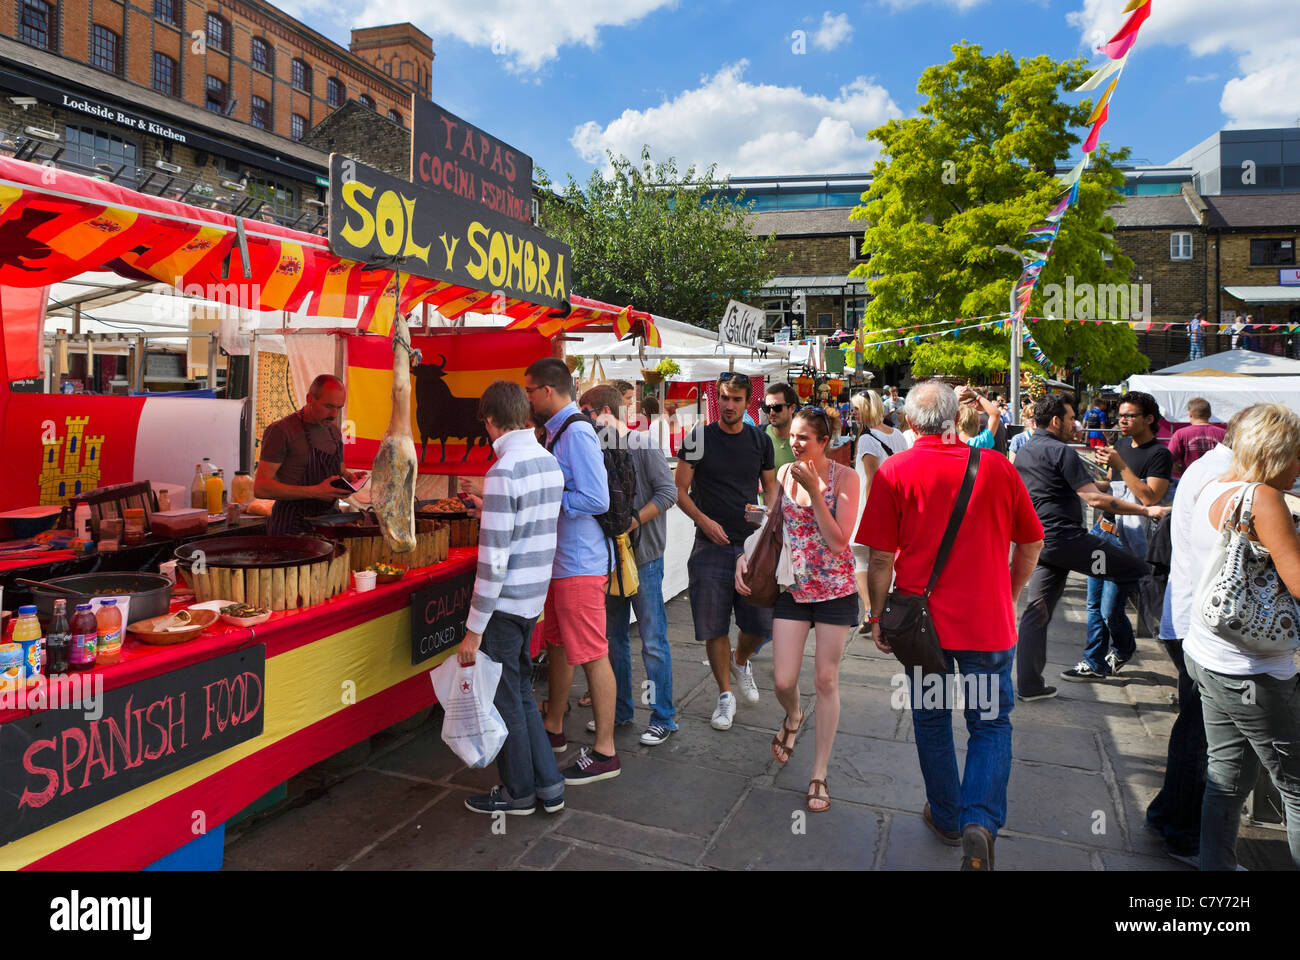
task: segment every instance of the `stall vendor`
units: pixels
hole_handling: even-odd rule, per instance
[[[306,519],[334,511],[339,499],[350,492],[337,481],[344,480],[358,488],[366,481],[367,473],[347,470],[343,466],[343,441],[338,423],[346,398],[346,389],[342,380],[332,375],[322,374],[313,379],[303,408],[269,425],[263,435],[255,478],[255,496],[276,501],[266,531],[271,535],[293,535],[309,532]]]

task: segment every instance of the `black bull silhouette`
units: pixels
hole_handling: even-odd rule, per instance
[[[484,423],[478,419],[479,398],[454,397],[445,381],[446,356],[440,354],[441,364],[423,363],[414,366],[417,425],[421,439],[420,463],[424,462],[429,439],[439,439],[442,446],[441,462],[445,462],[447,438],[464,439],[466,444],[462,462],[467,461],[471,449],[481,440],[482,444],[489,447],[489,460],[494,457]]]

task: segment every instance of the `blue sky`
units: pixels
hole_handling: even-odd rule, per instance
[[[557,180],[570,173],[583,180],[602,164],[604,148],[634,155],[647,142],[656,156],[675,155],[680,161],[718,164],[736,174],[865,172],[878,152],[864,134],[889,117],[912,114],[917,106],[916,79],[927,66],[947,61],[952,44],[966,40],[1019,56],[1088,57],[1099,33],[1108,36],[1122,23],[1125,0],[861,0],[857,3],[804,5],[764,0],[600,0],[381,0],[344,0],[327,15],[287,2],[284,8],[344,45],[353,26],[410,20],[434,39],[433,100],[520,148]],[[1300,26],[1295,0],[1152,0],[1153,10],[1115,95],[1104,139],[1131,146],[1135,158],[1164,163],[1222,127],[1295,125],[1300,116]],[[797,30],[804,30],[803,53],[795,53]]]

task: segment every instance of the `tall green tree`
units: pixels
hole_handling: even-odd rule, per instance
[[[995,249],[1002,244],[1022,251],[1025,230],[1042,220],[1063,189],[1053,170],[1069,159],[1094,103],[1064,103],[1060,94],[1078,86],[1091,74],[1084,59],[1058,62],[1047,56],[1017,59],[1005,52],[986,57],[978,44],[955,44],[951,62],[924,70],[917,87],[925,98],[914,117],[890,121],[867,135],[883,144],[884,158],[876,163],[871,187],[852,216],[867,221],[864,240],[872,258],[854,271],[868,278],[873,299],[866,310],[866,330],[884,330],[1004,313],[1023,264],[1016,255]],[[1044,288],[1073,276],[1075,285],[1127,284],[1133,263],[1120,253],[1111,235],[1115,226],[1105,209],[1121,201],[1124,177],[1115,164],[1127,158],[1128,148],[1111,151],[1101,146],[1081,182],[1078,202],[1067,212],[1027,316],[1043,316]],[[1126,324],[1030,323],[1029,331],[1053,364],[1080,369],[1085,382],[1112,382],[1147,367],[1147,359],[1137,351],[1135,334]],[[1009,335],[989,329],[866,350],[870,366],[910,358],[915,374],[981,375],[1009,369]],[[1034,357],[1026,350],[1024,367],[1035,370]],[[867,336],[868,343],[895,335]]]
[[[579,295],[615,304],[632,304],[635,308],[715,330],[729,299],[745,300],[747,292],[758,290],[773,274],[775,239],[751,237],[752,204],[719,197],[714,165],[698,171],[694,164],[680,172],[674,159],[654,163],[647,147],[642,150],[639,167],[626,157],[609,154],[610,172],[595,172],[583,187],[570,175],[563,190],[558,192],[542,172],[538,176],[540,187],[552,195],[542,206],[541,229],[572,247],[572,286]]]

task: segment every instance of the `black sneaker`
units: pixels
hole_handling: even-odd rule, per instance
[[[1081,660],[1074,668],[1060,672],[1061,679],[1072,682],[1098,682],[1107,680],[1107,675],[1093,670],[1087,661]]]
[[[488,794],[476,795],[467,798],[464,802],[467,809],[473,812],[492,815],[503,811],[506,815],[524,816],[532,815],[535,810],[535,800],[524,803],[506,798],[503,786],[493,786]]]
[[[556,814],[560,812],[564,809],[564,799],[562,795],[551,800],[543,799],[539,799],[545,811],[549,814]]]
[[[1030,702],[1055,698],[1058,693],[1058,689],[1053,686],[1045,686],[1040,691],[1026,695],[1024,694],[1018,694],[1018,699],[1024,702]]]
[[[674,731],[658,724],[650,724],[638,740],[642,745],[657,745],[667,741]]]
[[[616,777],[621,774],[621,762],[617,755],[604,760],[598,760],[588,748],[583,747],[576,762],[561,772],[567,785],[582,785]]]
[[[1107,653],[1105,659],[1111,676],[1116,675],[1132,658],[1131,656],[1127,658],[1120,658],[1113,649]]]

